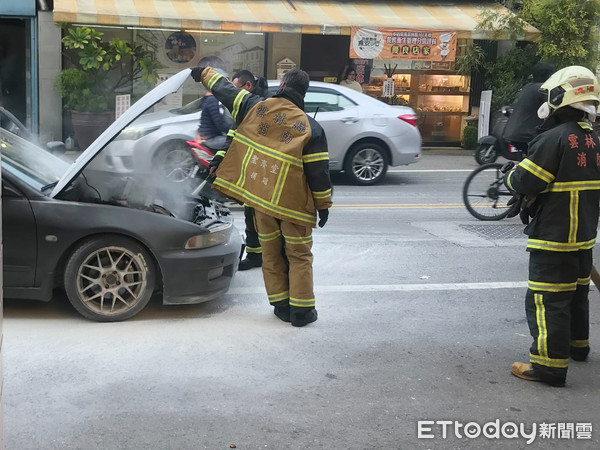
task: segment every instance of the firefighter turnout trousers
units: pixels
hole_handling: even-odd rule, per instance
[[[246,241],[246,249],[245,249],[248,254],[253,253],[257,254],[261,254],[262,252],[261,246],[259,240],[258,235],[254,221],[254,208],[244,204],[245,227]]]
[[[588,296],[592,263],[592,249],[569,252],[558,252],[535,250],[530,252],[528,289],[526,296],[526,313],[530,332],[534,340],[530,350],[530,362],[542,378],[562,381],[566,379],[569,357],[572,352],[589,351],[589,307]]]
[[[278,306],[288,304],[292,307],[303,308],[314,308],[315,304],[312,266],[313,260],[312,249],[312,227],[308,225],[301,225],[279,219],[255,210],[255,217],[256,227],[262,249],[262,268],[264,281],[270,304]]]

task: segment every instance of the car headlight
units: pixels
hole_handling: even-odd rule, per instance
[[[161,126],[157,126],[153,127],[147,128],[132,127],[128,127],[122,130],[121,133],[113,140],[137,140],[159,129]]]
[[[185,249],[195,249],[206,248],[222,244],[228,241],[232,230],[232,224],[228,223],[221,226],[211,229],[209,233],[193,236],[186,241]]]

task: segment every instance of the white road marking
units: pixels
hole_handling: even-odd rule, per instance
[[[317,293],[358,292],[387,292],[410,291],[441,291],[464,290],[506,289],[521,288],[527,288],[528,284],[527,281],[518,281],[516,282],[492,282],[470,283],[450,283],[428,284],[400,284],[378,285],[338,285],[314,286]],[[233,287],[226,293],[231,295],[254,294],[265,294],[265,290],[264,286]]]
[[[399,173],[409,173],[413,172],[418,173],[424,173],[447,172],[472,172],[476,169],[388,169],[388,172]]]

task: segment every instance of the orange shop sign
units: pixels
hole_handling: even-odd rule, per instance
[[[457,35],[456,31],[424,30],[381,28],[352,27],[351,32],[350,58],[380,59],[395,60],[450,61],[455,61]]]

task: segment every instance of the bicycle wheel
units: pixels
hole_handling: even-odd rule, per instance
[[[500,170],[503,164],[495,163],[491,163],[482,166],[474,170],[468,177],[465,182],[463,189],[463,201],[468,211],[477,219],[487,221],[496,220],[500,220],[506,217],[511,209],[506,205],[512,195],[504,184],[504,175]]]

